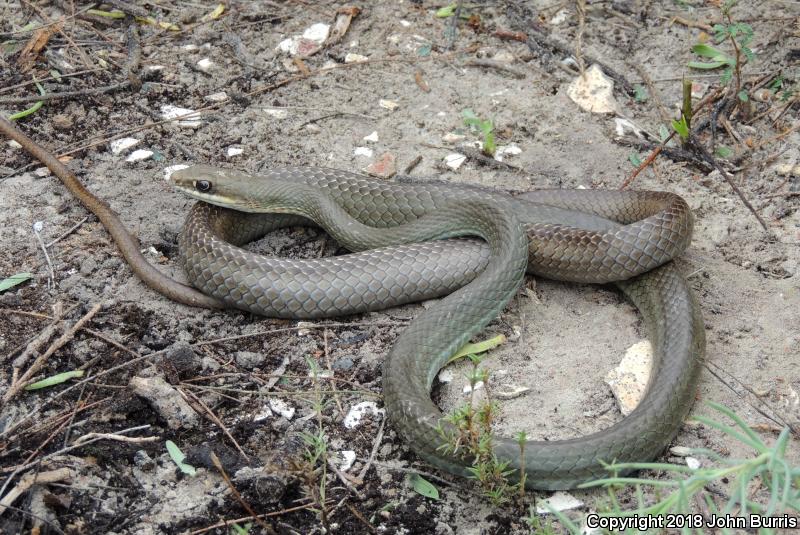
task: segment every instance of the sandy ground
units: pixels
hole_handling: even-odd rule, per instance
[[[470,482],[439,473],[411,454],[377,412],[351,430],[342,425],[349,408],[364,401],[380,402],[381,362],[396,335],[424,304],[339,320],[325,329],[229,311],[215,312],[179,306],[145,287],[124,263],[109,236],[94,216],[49,248],[52,278],[31,225],[41,220],[44,243],[59,238],[88,214],[53,176],[41,176],[25,152],[4,142],[0,148],[0,277],[30,270],[33,280],[0,295],[0,392],[10,386],[14,358],[46,327],[56,305],[72,323],[97,303],[103,306],[87,326],[120,346],[81,331],[47,361],[37,378],[86,366],[90,375],[123,366],[46,404],[64,386],[19,395],[0,411],[2,482],[18,466],[44,457],[40,470],[71,467],[71,485],[28,492],[0,517],[0,531],[29,530],[35,513],[69,533],[184,533],[247,515],[208,458],[215,450],[246,501],[259,513],[284,511],[269,520],[280,532],[333,532],[442,533],[525,533],[526,506],[491,507]],[[421,156],[411,175],[516,190],[555,187],[617,188],[632,171],[631,148],[616,142],[614,115],[584,112],[565,91],[575,75],[557,67],[564,55],[543,58],[524,43],[498,38],[495,30],[525,30],[502,2],[474,8],[481,29],[460,25],[451,53],[445,50],[450,19],[433,16],[439,3],[365,3],[342,40],[303,61],[311,71],[331,62],[344,66],[247,97],[246,93],[288,78],[296,67],[277,45],[317,23],[331,23],[338,3],[233,3],[220,19],[191,26],[216,5],[174,3],[180,13],[147,7],[153,14],[193,28],[178,34],[141,26],[144,68],[160,66],[140,90],[51,102],[19,124],[23,130],[58,154],[81,147],[67,163],[94,193],[109,203],[140,241],[149,259],[165,272],[182,279],[175,240],[192,201],[171,190],[163,178],[165,166],[195,162],[255,170],[275,165],[316,165],[359,171],[388,151],[401,170]],[[774,194],[800,191],[800,178],[779,174],[781,165],[800,163],[798,131],[751,151],[720,129],[717,141],[746,156],[734,174],[735,181],[769,225],[770,239],[721,176],[662,156],[635,180],[635,188],[665,190],[682,195],[696,212],[695,240],[679,263],[699,299],[706,325],[707,357],[693,414],[713,414],[706,401],[724,403],[772,442],[782,421],[798,425],[800,376],[799,196]],[[612,289],[533,279],[485,334],[506,333],[512,339],[485,359],[495,387],[516,386],[530,389],[525,395],[501,403],[500,430],[525,430],[534,438],[569,438],[601,429],[622,418],[604,378],[630,346],[646,337],[636,310]],[[719,9],[710,2],[633,2],[589,3],[582,40],[582,53],[610,65],[638,87],[644,69],[671,115],[680,101],[680,79],[702,30],[669,21],[674,16],[709,23],[720,21]],[[363,481],[352,482],[328,473],[328,519],[305,508],[310,491],[302,478],[274,475],[274,467],[293,468],[290,452],[301,458],[296,433],[316,429],[306,358],[334,371],[340,393],[326,395],[323,426],[332,452],[352,449],[358,458],[348,473],[355,478],[373,456]],[[793,2],[765,2],[737,5],[732,16],[753,26],[755,59],[743,68],[747,83],[783,72],[788,86],[796,81],[799,9]],[[467,108],[493,121],[500,146],[518,146],[521,153],[503,158],[519,170],[491,168],[472,158],[455,171],[443,164],[446,156],[459,150],[445,135],[460,132],[469,143],[480,137],[464,127],[461,112]],[[197,128],[161,123],[129,135],[154,154],[143,161],[125,162],[132,149],[114,155],[105,139],[158,120],[164,104],[195,110],[211,103],[207,96],[226,90],[229,100],[203,115]],[[187,393],[195,419],[168,421],[130,383],[135,375]],[[294,256],[336,252],[336,245],[315,230],[288,230],[263,240],[258,250]],[[543,33],[573,46],[580,25],[573,3],[530,2]],[[91,61],[114,65],[125,61],[122,22],[99,29],[108,41],[67,23]],[[704,425],[686,424],[672,445],[709,448],[732,457],[752,456],[752,451]],[[797,123],[797,109],[789,109],[773,126],[780,104],[753,101],[754,116],[773,108],[769,120],[733,123],[753,143],[765,142]],[[651,133],[664,123],[653,96],[639,103],[616,86],[618,113]],[[157,437],[153,443],[101,441],[60,453],[78,437],[94,432],[110,433],[145,424],[130,436]],[[467,364],[456,364],[453,382],[437,387],[436,397],[445,409],[464,403]],[[117,67],[80,83],[80,78],[45,83],[48,92],[98,86],[123,78]],[[442,493],[439,502],[421,497],[405,482],[408,467],[425,473]],[[14,1],[4,4],[2,32],[17,30],[37,17]],[[196,477],[181,476],[163,448],[167,438],[177,443],[200,472]],[[0,56],[0,87],[30,80],[15,70],[16,54]],[[601,492],[575,491],[584,505],[568,513],[575,518],[596,507]],[[47,47],[76,63],[76,53],[58,33]],[[466,65],[474,58],[492,58],[522,74]],[[719,87],[718,73],[700,78],[703,93]],[[344,64],[351,52],[374,60],[363,64]],[[291,419],[281,415],[275,399],[296,410]],[[271,385],[276,395],[263,395],[275,370],[284,377]],[[788,458],[800,461],[800,448],[792,442]],[[248,334],[254,335],[204,345],[200,342]],[[0,104],[4,115],[26,106]],[[33,417],[18,429],[11,428],[31,410]],[[354,155],[357,147],[371,148],[372,156]],[[42,2],[52,19],[63,12]],[[206,57],[212,62],[206,73],[197,63]],[[397,104],[393,111],[379,105],[381,99]],[[31,88],[1,95],[30,95]],[[245,462],[231,439],[248,454]],[[273,416],[263,416],[272,399]],[[684,461],[667,453],[662,460]]]

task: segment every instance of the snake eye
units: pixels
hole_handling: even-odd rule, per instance
[[[198,180],[200,181],[195,181],[195,188],[200,192],[207,192],[211,190],[212,186],[211,182],[210,182],[206,180]]]

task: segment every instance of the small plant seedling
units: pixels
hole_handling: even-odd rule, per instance
[[[83,377],[84,373],[84,370],[73,370],[54,375],[39,381],[33,383],[25,387],[25,390],[35,390],[45,388],[66,382],[70,379]]]
[[[483,136],[483,153],[489,156],[493,156],[496,151],[496,145],[494,133],[494,126],[491,120],[484,120],[479,118],[472,109],[468,108],[462,111],[462,115],[465,125],[475,129],[481,132]]]
[[[435,500],[440,500],[438,489],[435,486],[418,474],[414,473],[408,474],[408,480],[414,491],[423,496]]]
[[[168,452],[171,458],[181,471],[183,473],[190,476],[196,476],[196,470],[194,466],[183,462],[185,459],[185,455],[173,441],[167,440],[165,444]]]
[[[0,280],[0,293],[22,283],[32,278],[33,277],[32,273],[26,272],[18,273],[7,278]]]

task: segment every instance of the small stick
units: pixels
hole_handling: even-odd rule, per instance
[[[47,248],[42,239],[40,232],[42,226],[40,222],[36,222],[33,226],[33,230],[37,240],[43,252],[49,271],[49,275],[48,288],[55,284],[55,276],[53,267],[48,253]]]
[[[277,535],[277,533],[272,526],[263,521],[259,516],[244,499],[233,484],[226,472],[215,452],[211,451],[210,456],[213,463],[221,475],[228,486],[231,492],[240,504],[262,528],[272,535]]]
[[[41,369],[48,358],[59,349],[74,337],[77,331],[81,329],[101,308],[101,304],[97,303],[87,313],[58,339],[41,355],[37,358],[19,380],[10,386],[8,391],[3,397],[3,402],[7,403],[17,395],[36,373]]]
[[[184,393],[190,397],[202,407],[214,424],[215,423],[229,439],[242,456],[245,461],[249,463],[250,459],[222,422],[208,406],[192,392],[179,389],[179,392]]]
[[[46,484],[65,480],[72,477],[72,472],[70,468],[65,467],[51,471],[28,474],[22,478],[19,483],[4,496],[0,502],[0,514],[2,514],[19,496],[23,494],[33,486],[39,484]]]

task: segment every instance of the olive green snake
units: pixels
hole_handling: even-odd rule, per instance
[[[174,172],[169,180],[180,190],[201,200],[189,213],[178,245],[187,274],[194,287],[230,306],[265,315],[292,318],[308,318],[352,314],[435,297],[446,296],[417,316],[392,346],[383,370],[384,402],[393,427],[419,455],[435,466],[465,476],[472,459],[463,448],[452,452],[448,448],[456,432],[429,397],[434,378],[452,355],[500,313],[522,283],[525,272],[562,280],[616,284],[642,312],[653,345],[654,361],[645,397],[631,414],[608,429],[576,439],[526,442],[523,456],[516,439],[493,437],[494,455],[515,470],[513,478],[526,473],[526,486],[538,489],[565,489],[608,474],[603,463],[646,461],[656,457],[676,434],[693,401],[705,343],[702,317],[686,281],[670,261],[690,244],[693,219],[687,203],[673,193],[578,190],[542,190],[514,197],[480,188],[434,182],[390,183],[332,169],[291,167],[271,169],[259,175],[205,166],[195,166]],[[299,260],[265,258],[237,247],[277,227],[313,224],[325,228],[337,241],[355,253],[331,258]]]
[[[200,291],[175,281],[150,265],[115,212],[91,193],[63,163],[1,116],[0,131],[44,163],[105,226],[133,271],[148,285],[169,298],[191,306],[219,308],[229,306],[280,317],[317,317],[361,312],[434,297],[447,296],[414,320],[393,346],[383,371],[385,406],[396,430],[420,456],[442,469],[465,476],[471,459],[464,454],[446,455],[443,435],[451,431],[428,395],[435,375],[453,353],[500,312],[517,289],[525,272],[557,279],[582,282],[614,282],[642,312],[655,355],[645,396],[632,413],[608,429],[576,439],[526,442],[523,467],[517,440],[495,437],[492,445],[497,458],[526,476],[526,486],[539,489],[565,489],[608,474],[603,463],[646,461],[656,457],[676,434],[693,401],[706,342],[700,309],[682,274],[669,262],[689,245],[693,218],[683,199],[669,193],[578,190],[544,190],[514,197],[477,188],[440,183],[389,183],[327,168],[277,168],[258,176],[198,165],[172,174],[173,183],[188,194],[238,210],[199,203],[192,208],[179,241],[188,278]],[[268,259],[236,247],[281,226],[309,223],[309,216],[349,248],[368,251],[326,259],[298,260]],[[241,212],[263,210],[265,198],[280,215]],[[379,247],[455,236],[476,236],[484,239],[461,238]]]

